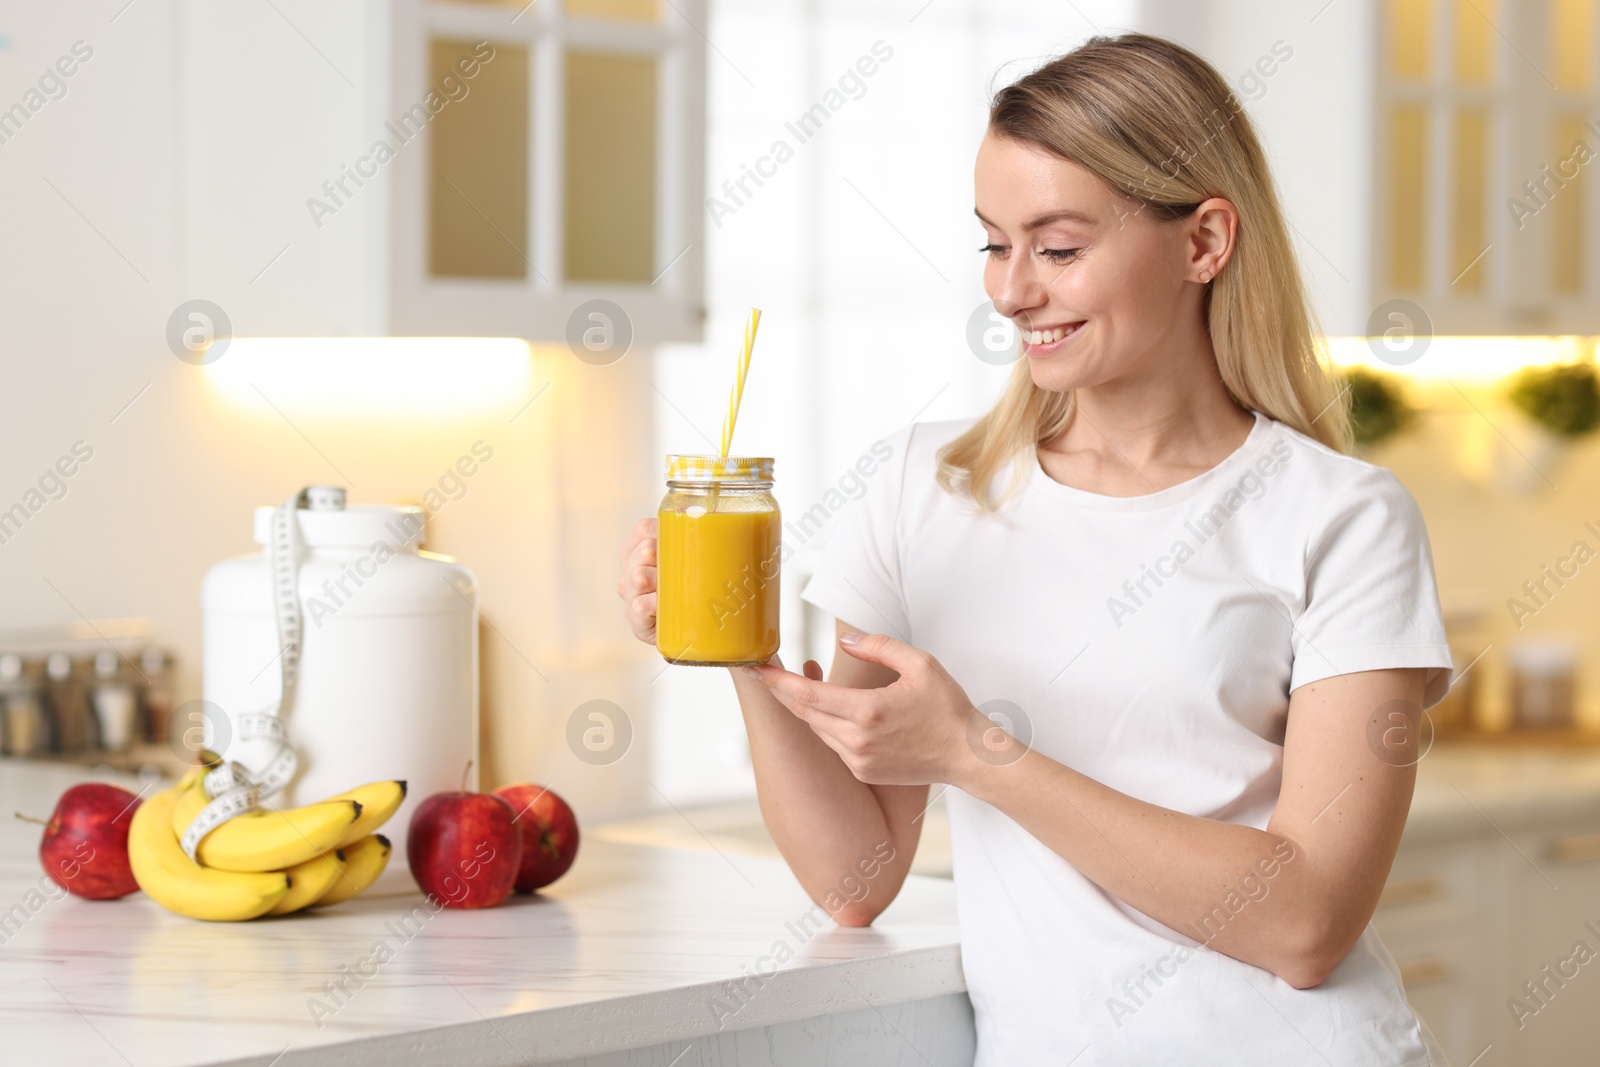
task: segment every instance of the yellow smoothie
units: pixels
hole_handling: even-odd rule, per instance
[[[704,665],[765,664],[779,649],[779,582],[782,520],[776,508],[757,511],[709,510],[699,505],[659,512],[657,648],[668,661]],[[721,505],[736,506],[725,493]]]

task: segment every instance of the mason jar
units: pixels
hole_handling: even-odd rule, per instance
[[[779,648],[779,583],[781,564],[781,515],[772,491],[773,458],[668,455],[666,491],[658,510],[658,571],[657,648],[667,661],[681,665],[732,666],[765,664]]]

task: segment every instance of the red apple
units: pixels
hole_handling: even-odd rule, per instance
[[[500,905],[511,893],[521,861],[522,839],[515,822],[515,812],[508,801],[492,793],[469,793],[464,791],[436,794],[425,799],[413,813],[408,829],[407,846],[409,869],[421,889],[443,907],[480,908]]]
[[[579,832],[575,815],[565,800],[546,787],[524,783],[502,786],[494,792],[508,801],[517,813],[516,821],[522,835],[522,857],[515,884],[517,892],[528,893],[553,883],[572,866],[579,844]]]
[[[69,788],[60,798],[45,828],[38,853],[46,873],[60,888],[80,897],[100,900],[117,899],[139,889],[131,871],[127,848],[129,825],[141,798],[121,788],[105,783],[86,783]]]

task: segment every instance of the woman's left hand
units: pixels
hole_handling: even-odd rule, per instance
[[[971,754],[969,741],[994,725],[979,713],[960,686],[931,654],[883,635],[846,635],[840,636],[840,649],[858,659],[885,666],[900,676],[890,685],[875,689],[858,689],[824,683],[813,662],[808,661],[805,677],[772,665],[744,669],[758,677],[784,706],[804,722],[839,755],[858,781],[880,785],[952,783]]]

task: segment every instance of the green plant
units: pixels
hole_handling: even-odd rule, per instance
[[[1571,437],[1588,433],[1600,426],[1600,388],[1594,363],[1583,362],[1527,368],[1514,377],[1507,396],[1515,407],[1557,435]]]
[[[1358,366],[1346,369],[1342,373],[1351,397],[1351,421],[1355,445],[1362,447],[1371,446],[1414,424],[1418,411],[1410,404],[1394,376],[1376,373]]]

